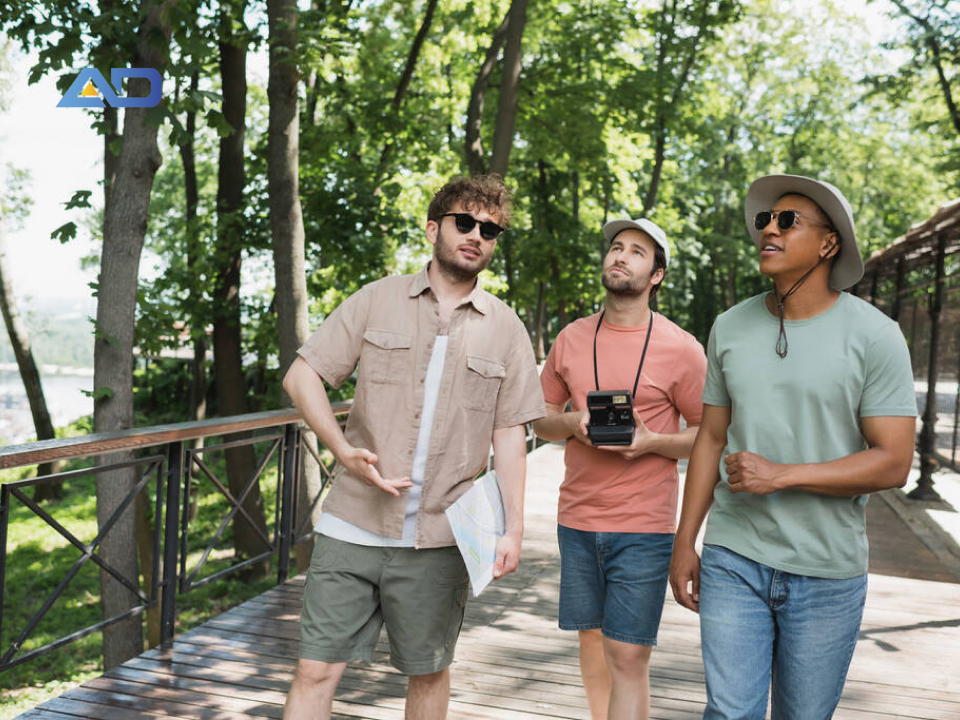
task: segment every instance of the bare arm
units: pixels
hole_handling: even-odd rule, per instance
[[[302,357],[298,357],[291,365],[283,380],[283,388],[288,394],[309,427],[332,453],[337,461],[346,467],[354,475],[368,483],[398,497],[400,489],[410,487],[411,483],[408,477],[397,479],[383,479],[375,466],[378,461],[377,455],[365,448],[355,448],[348,443],[332,410],[323,380],[317,373]]]
[[[505,535],[498,540],[494,570],[494,577],[498,578],[515,571],[518,568],[523,530],[523,516],[526,462],[526,438],[523,424],[493,430],[494,468],[497,478],[505,511]]]
[[[545,403],[547,413],[545,417],[533,422],[533,430],[540,438],[550,441],[561,441],[572,437],[586,444],[591,445],[586,432],[586,426],[589,421],[589,412],[585,410],[581,411],[564,412],[564,406],[550,403]]]
[[[772,462],[755,453],[741,452],[725,457],[731,492],[766,494],[785,489],[789,489],[840,497],[849,497],[905,485],[913,457],[915,425],[915,417],[884,416],[861,418],[862,434],[869,445],[867,449],[832,461],[822,463],[786,464]]]
[[[730,420],[731,411],[729,407],[704,405],[703,417],[697,434],[685,480],[682,509],[674,544],[674,549],[670,571],[670,583],[674,596],[678,603],[694,611],[699,611],[699,590],[700,562],[695,550],[696,538],[713,500],[713,491],[720,479],[719,464],[726,442],[726,435]]]

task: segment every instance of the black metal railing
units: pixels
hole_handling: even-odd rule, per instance
[[[170,646],[174,633],[178,598],[210,582],[242,571],[252,565],[275,559],[277,584],[289,578],[291,548],[313,536],[309,513],[318,504],[332,476],[332,468],[306,440],[299,415],[290,409],[242,416],[49,441],[0,448],[0,469],[63,461],[97,460],[98,465],[0,485],[0,634],[2,639],[7,598],[8,529],[17,502],[78,551],[77,560],[25,623],[11,632],[12,641],[0,648],[0,671],[40,656],[115,623],[160,606],[160,644]],[[22,649],[71,583],[88,563],[93,563],[136,596],[136,603],[122,614],[88,625],[26,652]],[[35,486],[80,479],[123,470],[139,472],[136,482],[91,539],[81,539],[27,493]],[[125,513],[135,512],[137,496],[146,492],[151,496],[153,525],[151,583],[144,591],[138,577],[127,577],[97,552]],[[191,484],[195,475],[207,481],[228,506],[196,562],[191,563]],[[263,543],[263,551],[203,575],[204,570],[237,514],[243,515]],[[234,494],[205,457],[251,445],[266,446],[240,493]],[[266,531],[248,515],[243,503],[254,487],[264,488],[267,469],[276,467],[271,489],[276,493],[271,530]],[[319,467],[321,481],[302,516],[299,512],[303,458],[310,456]],[[103,463],[111,453],[134,450],[150,453],[125,462]],[[344,402],[333,409],[343,423],[350,407]],[[223,442],[193,447],[189,444],[209,438],[223,438]]]
[[[325,458],[303,427],[299,414],[293,410],[278,410],[235,417],[38,442],[0,448],[0,469],[39,465],[56,461],[98,461],[98,465],[0,484],[0,640],[3,636],[4,614],[7,604],[8,531],[15,504],[20,503],[78,551],[78,558],[30,618],[12,632],[13,640],[0,649],[0,672],[40,656],[125,619],[160,607],[160,646],[169,647],[174,637],[178,598],[206,584],[275,558],[277,584],[289,579],[292,548],[314,535],[311,518],[333,476],[333,459]],[[59,483],[123,470],[140,472],[136,481],[92,538],[85,542],[27,494],[28,488],[47,483]],[[134,595],[137,601],[121,614],[84,626],[64,636],[25,651],[24,646],[79,573],[91,561]],[[146,493],[152,495],[152,579],[145,591],[137,577],[127,577],[97,552],[124,513],[135,512],[139,495]],[[191,490],[194,476],[209,483],[228,506],[195,562],[188,561],[197,548],[191,548]],[[264,549],[259,553],[203,574],[238,513],[254,528]],[[205,458],[214,453],[226,453],[247,446],[264,447],[241,491],[235,494]],[[275,494],[272,524],[265,532],[244,507],[244,502],[255,486],[263,490],[266,484]],[[313,494],[299,492],[306,462],[316,463],[309,470],[319,472],[319,486]],[[134,460],[102,464],[112,452],[144,452]],[[343,424],[349,412],[349,403],[335,404],[334,412]],[[527,426],[528,452],[542,444]],[[210,438],[222,438],[218,443],[190,445]],[[275,479],[266,477],[275,466]]]

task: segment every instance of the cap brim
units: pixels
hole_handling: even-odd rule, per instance
[[[664,252],[664,256],[668,266],[670,259],[670,251],[664,231],[653,223],[645,219],[636,220],[624,218],[610,221],[603,225],[602,231],[606,239],[611,242],[617,234],[628,229],[635,229],[649,236]]]
[[[817,203],[830,219],[840,236],[841,246],[840,257],[834,262],[830,277],[830,287],[840,291],[845,290],[858,282],[863,277],[864,267],[856,239],[851,210],[838,196],[822,183],[807,177],[792,175],[771,175],[757,179],[749,188],[745,204],[745,219],[748,231],[759,248],[761,233],[755,228],[754,219],[757,213],[770,210],[779,198],[788,194],[797,194],[805,196]]]

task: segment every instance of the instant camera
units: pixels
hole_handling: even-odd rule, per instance
[[[613,391],[591,391],[587,393],[587,406],[590,416],[587,432],[592,445],[631,445],[635,426],[633,415],[633,404],[630,390],[615,390]]]

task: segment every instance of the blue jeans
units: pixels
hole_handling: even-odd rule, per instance
[[[601,629],[603,635],[617,641],[641,645],[655,645],[664,603],[674,534],[638,533],[612,533],[583,531],[557,525],[561,559],[559,627],[565,630]]]
[[[751,560],[720,546],[705,545],[702,553],[700,583],[700,615],[702,651],[706,676],[708,704],[703,716],[705,720],[763,720],[772,682],[772,720],[821,720],[832,717],[842,691],[859,632],[867,590],[867,574],[849,579],[829,579],[790,574]]]

